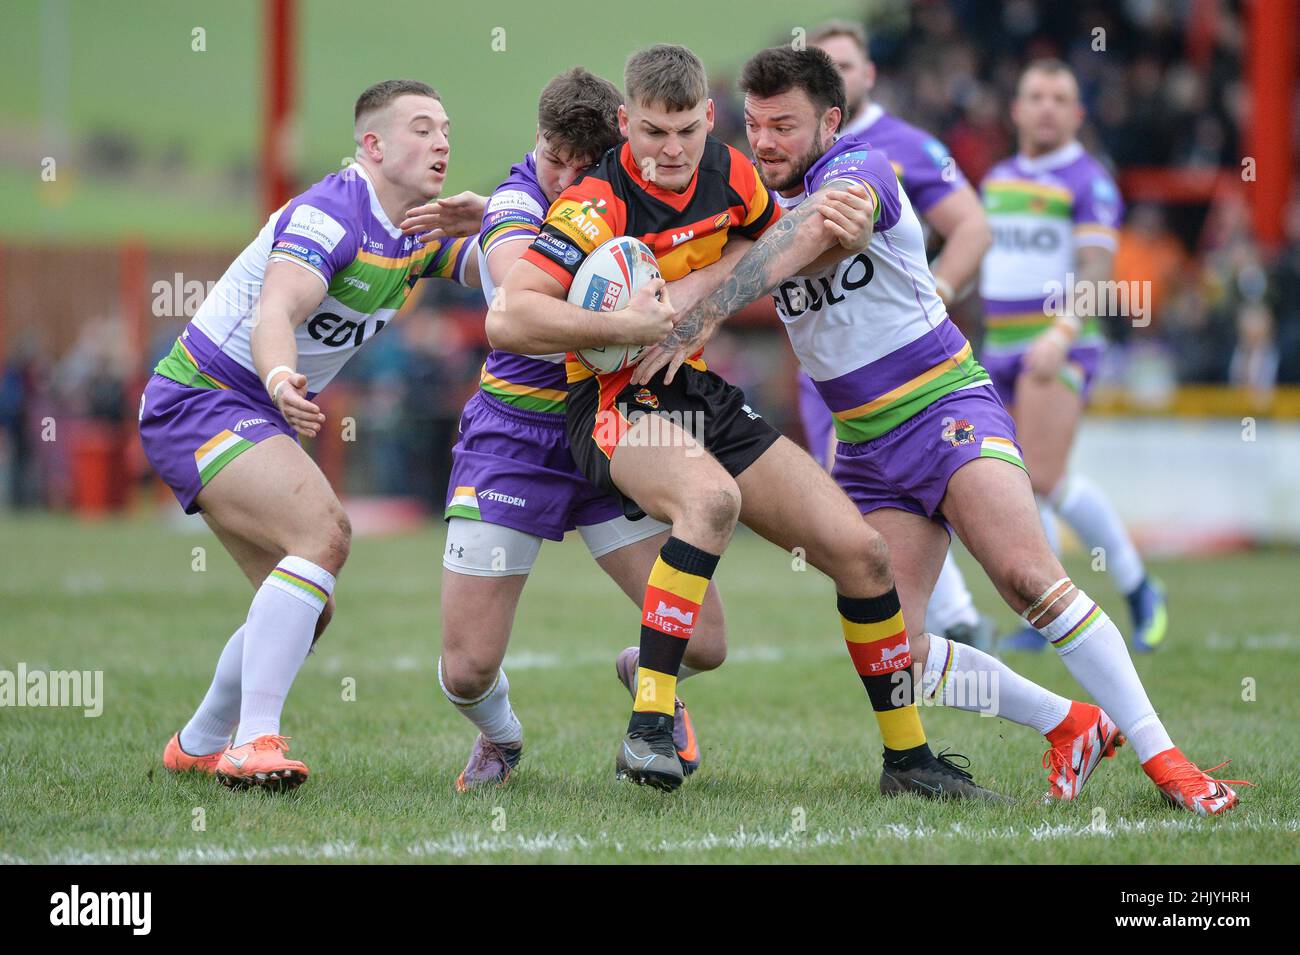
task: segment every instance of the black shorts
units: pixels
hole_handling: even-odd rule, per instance
[[[634,520],[644,516],[644,511],[618,489],[610,478],[610,461],[620,438],[643,414],[655,414],[679,426],[693,435],[733,478],[739,476],[780,437],[780,433],[747,405],[743,391],[712,372],[684,364],[669,385],[663,383],[663,371],[646,387],[628,384],[633,368],[616,374],[580,380],[569,387],[567,402],[567,425],[572,454],[580,472],[595,486],[615,494],[623,501],[625,515]]]

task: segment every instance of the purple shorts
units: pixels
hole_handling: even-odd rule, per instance
[[[833,430],[833,421],[832,416],[824,400],[816,389],[812,379],[801,370],[798,374],[798,409],[809,453],[824,469],[827,464],[826,459]]]
[[[935,402],[914,417],[874,440],[854,444],[838,442],[832,476],[864,514],[882,508],[893,507],[932,519],[941,518],[939,510],[951,476],[966,463],[981,457],[999,458],[1024,468],[1012,419],[991,387],[979,387],[951,393]]]
[[[1103,342],[1071,348],[1058,377],[1086,401],[1090,392],[1105,346]],[[980,356],[980,362],[989,374],[1000,397],[1007,407],[1014,407],[1016,383],[1023,370],[1024,351],[985,353]]]
[[[139,428],[142,445],[150,464],[172,490],[188,515],[200,511],[195,499],[204,486],[232,460],[259,442],[280,434],[296,439],[296,434],[268,399],[260,401],[234,389],[201,388],[184,385],[155,373],[144,389],[139,413]]]
[[[623,516],[621,500],[593,486],[578,470],[569,447],[565,416],[519,409],[479,391],[467,403],[460,421],[461,438],[454,448],[445,519],[457,517],[486,521],[550,540],[562,540],[567,531]]]

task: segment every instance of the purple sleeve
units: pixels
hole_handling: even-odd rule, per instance
[[[507,180],[491,196],[486,206],[478,239],[484,253],[489,253],[501,242],[521,238],[534,239],[540,230],[549,206],[540,190],[523,183],[518,183]]]
[[[345,267],[357,257],[359,239],[355,225],[346,205],[324,190],[314,188],[287,203],[278,215],[274,228],[270,258],[290,260],[317,273],[327,286],[335,272]]]
[[[1075,185],[1072,215],[1076,230],[1076,245],[1096,245],[1113,250],[1117,247],[1117,231],[1122,221],[1124,207],[1122,199],[1114,182],[1104,170],[1095,166]]]
[[[808,189],[810,194],[837,180],[860,183],[869,187],[877,199],[874,231],[880,232],[889,230],[897,223],[901,212],[898,180],[890,163],[880,151],[867,149],[847,151],[836,156],[820,171]]]
[[[918,131],[916,135],[891,146],[887,151],[891,160],[901,168],[900,175],[904,188],[916,211],[922,214],[967,182],[953,158],[938,139]]]

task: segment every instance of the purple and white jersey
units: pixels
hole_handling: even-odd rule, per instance
[[[1101,164],[1076,141],[1035,159],[1018,154],[994,166],[981,185],[981,194],[995,241],[983,261],[979,290],[985,306],[987,332],[984,348],[990,354],[1022,351],[1053,323],[1069,273],[1074,272],[1078,248],[1091,245],[1115,251],[1124,207],[1117,186]],[[1076,343],[1102,343],[1101,333],[1094,316],[1087,316]]]
[[[264,398],[263,385],[253,362],[251,341],[254,313],[269,261],[280,260],[302,268],[320,280],[325,291],[324,299],[294,331],[298,370],[308,378],[308,393],[319,393],[358,349],[392,320],[420,278],[445,277],[463,283],[474,239],[443,239],[421,246],[393,225],[380,204],[368,174],[358,163],[321,180],[271,215],[259,233],[215,285],[172,350],[157,366],[156,372],[184,384],[235,389]]]
[[[972,354],[970,345],[948,318],[926,260],[921,224],[884,153],[871,147],[862,133],[841,137],[810,169],[804,180],[805,193],[793,198],[777,197],[784,209],[797,206],[805,197],[835,181],[865,185],[875,196],[876,219],[869,247],[820,275],[798,276],[781,283],[772,296],[802,366],[831,410],[838,439],[854,443],[869,441],[901,424],[941,397],[959,389],[986,386],[989,378]]]
[[[479,236],[478,251],[482,285],[486,301],[491,306],[496,291],[487,267],[487,256],[494,249],[508,242],[526,239],[531,242],[537,238],[550,206],[537,178],[534,153],[530,152],[523,161],[513,166],[508,177],[492,194],[487,204]],[[489,354],[481,374],[480,388],[499,400],[528,411],[564,415],[567,392],[564,353],[536,356],[524,356],[494,348]]]
[[[871,103],[861,116],[846,126],[840,137],[858,134],[875,149],[885,153],[913,207],[923,217],[934,205],[968,182],[947,149],[935,136],[884,111],[878,104]]]

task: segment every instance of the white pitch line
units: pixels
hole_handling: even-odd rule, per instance
[[[612,851],[618,854],[633,852],[671,855],[689,852],[738,851],[806,851],[878,840],[988,842],[1039,842],[1078,839],[1106,839],[1137,834],[1199,831],[1218,832],[1300,832],[1300,819],[1255,819],[1225,820],[1212,825],[1191,816],[1159,820],[1117,820],[1106,825],[1044,823],[1032,826],[974,827],[966,823],[954,823],[942,828],[928,826],[924,822],[801,832],[739,829],[727,834],[707,833],[682,839],[635,844],[603,832],[589,836],[551,832],[529,835],[459,833],[409,844],[361,846],[351,841],[337,841],[307,846],[282,845],[244,848],[217,847],[87,851],[67,847],[30,858],[0,853],[0,865],[49,864],[78,865],[162,863],[196,863],[219,864],[294,859],[365,862],[404,857],[413,860],[444,857],[461,858],[508,853],[532,855]]]

